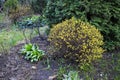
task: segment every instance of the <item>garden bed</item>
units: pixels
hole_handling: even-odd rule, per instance
[[[50,68],[46,68],[49,66],[46,64],[45,63],[46,60],[45,59],[41,61],[40,61],[37,63],[30,63],[30,62],[25,60],[21,54],[19,54],[19,51],[23,45],[24,44],[19,44],[9,50],[9,54],[4,54],[0,56],[0,80],[51,80],[49,79],[51,75],[52,76],[56,75],[57,69],[58,71],[58,66],[57,62],[54,61],[50,62],[51,67]],[[41,40],[37,37],[32,40],[33,44],[35,42],[41,46],[40,49],[46,50],[47,42],[46,40]]]
[[[60,67],[63,66],[62,68],[67,67],[68,64],[72,64],[71,63],[63,64],[59,63],[58,60],[52,60],[54,59],[49,60],[49,64],[47,64],[47,60],[45,57],[44,59],[39,61],[40,62],[32,63],[29,61],[25,60],[23,56],[19,53],[19,51],[25,43],[19,43],[19,44],[10,49],[9,54],[8,53],[0,55],[0,80],[56,80],[58,79],[53,79],[51,78],[56,78],[57,74],[59,74]],[[99,60],[101,61],[96,61],[94,64],[94,68],[90,68],[92,69],[87,72],[88,73],[83,74],[83,73],[79,71],[81,78],[81,79],[85,80],[85,78],[83,77],[89,76],[88,79],[92,79],[93,78],[95,80],[101,79],[106,80],[114,80],[116,75],[118,71],[116,73],[114,69],[116,67],[120,67],[117,64],[117,58],[115,57],[113,57],[113,52],[111,53],[104,54],[102,59]],[[43,50],[47,53],[47,47],[49,44],[46,39],[48,38],[45,38],[41,40],[39,37],[35,37],[30,41],[35,44],[36,44]],[[118,51],[117,50],[116,54],[119,55]],[[50,65],[50,67],[47,66]],[[71,65],[70,68],[72,67]]]

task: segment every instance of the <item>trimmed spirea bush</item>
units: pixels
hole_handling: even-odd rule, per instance
[[[85,62],[89,63],[94,60],[99,58],[102,57],[102,54],[104,51],[101,46],[103,45],[103,37],[99,31],[98,29],[97,29],[93,26],[88,23],[82,21],[74,18],[70,19],[56,25],[51,29],[48,40],[50,41],[50,45],[57,51],[54,53],[56,57],[63,57],[70,60],[77,62],[81,64],[82,63],[87,63]]]

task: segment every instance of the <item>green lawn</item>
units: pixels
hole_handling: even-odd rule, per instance
[[[8,50],[9,49],[13,46],[17,44],[19,42],[23,40],[25,40],[25,38],[23,34],[23,31],[18,29],[17,27],[16,29],[14,25],[13,27],[9,28],[2,29],[0,32],[0,52],[3,51],[3,48]],[[30,29],[26,29],[25,34],[28,39],[30,38],[31,29],[30,31]],[[34,31],[34,33],[33,33],[32,37],[38,34]]]

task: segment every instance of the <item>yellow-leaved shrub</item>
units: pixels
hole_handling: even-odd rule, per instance
[[[94,27],[94,26],[89,24],[89,23],[81,21],[81,20],[73,18],[71,18],[71,19],[63,21],[63,22],[58,24],[54,26],[53,27],[50,32],[48,40],[50,41],[50,45],[53,46],[56,51],[56,53],[53,53],[57,56],[55,57],[64,57],[64,58],[72,60],[77,62],[81,64],[82,63],[87,63],[85,62],[89,63],[94,60],[99,58],[102,57],[102,54],[104,51],[101,46],[103,45],[103,37],[99,31],[99,30]]]

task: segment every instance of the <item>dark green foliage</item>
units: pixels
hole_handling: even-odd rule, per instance
[[[32,0],[18,0],[21,5],[29,5]]]
[[[27,18],[23,20],[20,22],[18,22],[19,27],[22,28],[30,28],[37,27],[37,25],[35,23],[38,21],[39,17],[40,16],[32,16],[31,18]]]
[[[22,20],[24,21],[18,22],[19,28],[29,28],[42,27],[45,25],[45,22],[42,16],[33,16],[30,18],[29,18]]]
[[[83,12],[88,10],[86,9],[83,10],[83,8],[87,7],[85,5],[86,3],[81,2],[83,1],[77,0],[49,0],[47,3],[47,4],[44,15],[45,15],[48,20],[48,22],[51,26],[51,24],[56,24],[60,22],[66,20],[64,19],[69,19],[73,16],[81,18],[79,17],[83,17],[85,12]]]
[[[114,49],[118,47],[120,47],[120,0],[50,0],[47,2],[47,6],[45,11],[44,14],[46,16],[47,20],[50,25],[55,24],[56,24],[72,17],[73,16],[79,18],[83,19],[82,20],[90,22],[91,24],[96,26],[101,32],[104,37],[104,41],[105,43],[104,48],[108,49],[109,50]]]
[[[31,3],[31,7],[35,13],[40,13],[40,15],[43,11],[46,5],[46,0],[32,0]]]
[[[21,49],[21,53],[25,56],[25,59],[32,61],[30,62],[35,62],[43,58],[44,54],[45,54],[43,50],[40,50],[38,46],[36,45],[30,44],[26,44],[22,50]]]
[[[108,49],[109,50],[114,49],[120,46],[119,43],[120,45],[120,22],[119,24],[120,20],[120,11],[119,6],[120,8],[120,1],[118,0],[114,1],[110,1],[104,0],[106,1],[97,1],[92,5],[90,7],[89,15],[87,12],[87,16],[90,16],[86,18],[91,22],[89,23],[96,25],[100,30],[104,37],[105,45],[104,47]]]

